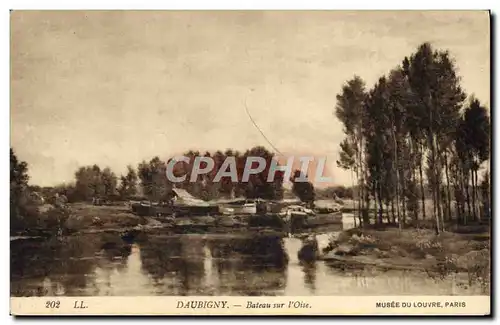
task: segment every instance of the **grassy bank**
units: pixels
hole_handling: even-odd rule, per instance
[[[135,215],[125,206],[96,206],[86,203],[75,203],[62,206],[55,206],[48,204],[33,208],[30,215],[23,220],[23,227],[19,227],[15,229],[11,229],[11,236],[36,236],[49,237],[57,235],[65,235],[83,231],[88,232],[102,231],[114,229],[125,229],[134,227],[140,224],[146,223],[145,219]]]
[[[470,283],[475,282],[481,283],[487,290],[490,282],[490,233],[487,227],[472,227],[467,228],[455,229],[455,232],[444,232],[437,236],[433,230],[427,229],[406,229],[400,230],[396,228],[374,229],[351,229],[341,232],[323,251],[322,259],[345,268],[356,268],[375,267],[385,269],[419,270],[427,272],[431,276],[441,278],[453,273],[468,273]]]
[[[99,227],[100,229],[119,228],[127,228],[134,227],[145,222],[144,218],[134,215],[127,206],[96,206],[84,203],[75,203],[68,206],[71,212],[71,216],[66,225],[70,227],[71,219],[73,219],[74,227],[78,229]]]

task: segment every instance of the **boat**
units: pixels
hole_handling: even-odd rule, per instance
[[[343,217],[342,212],[338,211],[339,212],[323,213],[316,213],[313,217],[309,217],[307,220],[307,226],[310,227],[315,227],[324,225],[328,225],[337,224],[342,225],[343,223]]]
[[[154,208],[159,204],[155,202],[143,201],[139,201],[141,202],[131,202],[130,204],[132,212],[137,215],[142,216],[152,216],[156,213],[155,212]]]
[[[325,225],[342,224],[342,212],[335,210],[336,209],[320,208],[310,209],[301,205],[289,205],[280,212],[280,215],[289,226],[291,233],[299,229],[312,228]]]
[[[257,201],[250,199],[233,199],[235,200],[223,201],[218,202],[222,212],[222,213],[227,214],[234,214],[238,215],[245,214],[257,214]]]
[[[154,209],[154,215],[159,217],[164,216],[184,217],[195,216],[208,216],[220,214],[219,205],[211,203],[196,198],[184,189],[173,188],[170,193],[171,201],[156,205]]]

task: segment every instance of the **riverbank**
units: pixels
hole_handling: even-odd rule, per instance
[[[55,207],[48,204],[38,208],[38,215],[36,224],[26,227],[20,231],[11,232],[12,237],[36,236],[45,237],[76,234],[76,233],[119,232],[137,231],[146,232],[155,231],[161,229],[167,229],[181,233],[218,233],[255,230],[265,231],[272,230],[281,232],[286,231],[286,223],[279,214],[253,215],[232,215],[177,217],[173,218],[167,216],[158,218],[135,215],[127,204],[119,205],[102,205],[98,206],[86,203],[72,203],[62,207]],[[341,226],[342,218],[338,214],[321,214],[301,226],[304,231],[330,224]]]
[[[489,286],[490,278],[490,233],[488,227],[471,226],[467,229],[463,228],[458,229],[454,232],[449,231],[436,235],[434,231],[429,229],[401,229],[396,228],[374,229],[351,229],[343,231],[324,248],[320,258],[325,262],[343,268],[360,268],[373,267],[388,270],[392,269],[425,271],[432,277],[442,278],[452,273],[464,273],[468,274],[470,282],[478,281],[485,286]]]
[[[104,206],[96,206],[86,203],[74,203],[63,206],[55,206],[47,204],[37,207],[36,212],[31,217],[30,222],[20,229],[11,230],[11,237],[17,238],[26,236],[37,237],[49,237],[59,235],[67,235],[79,232],[94,232],[110,230],[114,229],[119,230],[129,229],[148,222],[147,220],[133,214],[128,207],[124,205]]]
[[[90,229],[97,226],[101,229],[116,228],[131,228],[147,222],[145,218],[136,215],[131,212],[129,207],[125,205],[101,206],[96,206],[84,203],[75,203],[68,206],[71,212],[71,215],[75,222],[75,226],[81,229]],[[67,220],[71,222],[71,218]]]

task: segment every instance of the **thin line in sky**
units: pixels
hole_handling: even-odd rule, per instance
[[[263,132],[259,127],[255,121],[252,117],[248,109],[246,98],[244,102],[247,114],[249,117],[251,121],[264,138],[269,144],[279,155],[284,156],[273,144],[266,136]]]

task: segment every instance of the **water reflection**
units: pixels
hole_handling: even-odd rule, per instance
[[[218,288],[219,294],[226,295],[236,294],[237,295],[272,295],[279,291],[283,290],[286,285],[286,272],[288,264],[288,256],[283,247],[283,241],[280,237],[274,236],[256,236],[248,238],[234,238],[228,241],[221,238],[210,241],[208,246],[211,254],[213,271],[217,274]]]
[[[250,238],[229,238],[205,237],[197,235],[183,235],[175,237],[151,237],[139,243],[141,251],[141,259],[143,271],[151,277],[154,286],[165,295],[219,295],[223,294],[262,295],[268,290],[284,287],[284,274],[287,264],[287,256],[284,250],[281,237],[261,236]]]
[[[66,295],[75,295],[84,294],[87,289],[92,286],[93,277],[87,276],[95,272],[96,267],[104,265],[110,267],[118,265],[110,262],[114,253],[108,249],[102,247],[101,237],[89,236],[80,236],[76,237],[66,237],[61,240],[53,239],[48,241],[34,240],[18,240],[11,242],[11,291],[14,296],[36,296],[65,294]],[[109,261],[102,261],[98,258],[100,253],[104,253]]]
[[[204,268],[204,253],[203,249],[204,241],[200,236],[191,238],[190,234],[185,236],[171,237],[166,237],[160,236],[147,238],[139,243],[140,251],[140,258],[142,266],[142,272],[151,278],[153,286],[164,294],[171,295],[190,295],[197,294],[202,289],[205,275]]]
[[[271,235],[254,234],[250,235],[144,235],[132,243],[124,241],[117,233],[96,234],[66,237],[61,240],[16,240],[11,242],[11,296],[34,296],[59,295],[74,296],[97,295],[248,295],[393,295],[416,294],[423,295],[482,294],[478,287],[463,287],[459,276],[438,281],[420,273],[401,271],[382,272],[375,270],[340,270],[322,262],[302,262],[296,256],[302,245],[302,240]]]
[[[317,270],[315,262],[303,262],[302,265],[302,271],[304,274],[304,281],[305,287],[309,289],[310,290],[312,294],[314,294],[316,290],[316,274]]]

